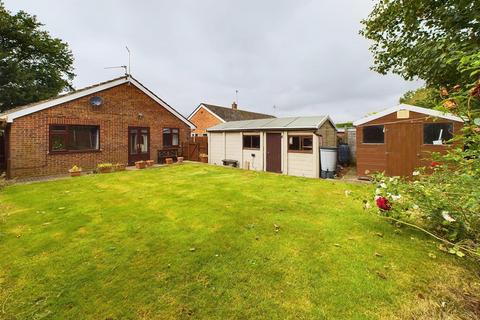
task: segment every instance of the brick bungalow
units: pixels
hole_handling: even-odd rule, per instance
[[[275,118],[274,116],[270,115],[252,112],[238,109],[237,104],[233,101],[231,108],[202,103],[194,110],[188,118],[196,127],[196,129],[192,130],[192,136],[207,136],[207,131],[206,129],[222,123],[233,121],[248,120],[271,118]]]
[[[195,126],[178,112],[131,76],[124,76],[47,100],[13,109],[0,114],[0,128],[3,128],[0,158],[9,178],[18,178],[59,174],[66,173],[69,168],[76,164],[86,170],[95,168],[97,164],[105,162],[131,164],[136,161],[153,159],[158,163],[157,154],[159,150],[177,150],[182,142],[187,140]]]

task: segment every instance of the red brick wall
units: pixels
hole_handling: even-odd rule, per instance
[[[132,84],[123,84],[112,88],[35,113],[15,119],[11,126],[10,138],[9,169],[10,177],[21,177],[50,175],[64,173],[75,164],[86,170],[93,169],[99,163],[107,162],[118,163],[128,163],[128,126],[150,127],[150,158],[157,161],[157,150],[162,148],[162,127],[180,128],[180,142],[186,141],[190,134],[190,127],[141,91]],[[49,124],[75,124],[100,125],[100,152],[71,153],[61,154],[49,153]],[[93,96],[100,96],[104,100],[101,107],[92,107],[88,100]],[[138,117],[139,112],[143,114],[143,118]]]
[[[210,112],[206,110],[202,107],[203,108],[198,109],[196,113],[190,118],[190,120],[197,128],[192,131],[192,132],[197,134],[202,135],[206,133],[206,129],[213,126],[221,123],[221,121],[210,113]]]

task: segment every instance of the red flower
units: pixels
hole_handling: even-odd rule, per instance
[[[391,206],[387,198],[383,197],[378,197],[376,200],[377,207],[383,210],[387,211],[391,209]]]
[[[441,163],[440,162],[432,161],[430,165],[432,166],[430,167],[435,167],[441,165]]]

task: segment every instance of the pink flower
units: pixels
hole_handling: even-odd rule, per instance
[[[391,206],[387,198],[383,197],[378,197],[376,200],[377,207],[381,209],[382,210],[387,211],[391,209]]]

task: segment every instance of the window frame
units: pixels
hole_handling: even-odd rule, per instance
[[[454,122],[424,122],[422,126],[422,145],[427,146],[441,147],[442,146],[448,146],[452,144],[451,142],[449,143],[447,142],[454,138],[455,127]],[[446,143],[439,144],[439,145],[431,143],[425,143],[425,126],[428,125],[436,125],[434,124],[451,125],[452,129],[452,138],[448,139]]]
[[[309,153],[313,154],[313,134],[311,135],[300,135],[295,134],[295,135],[287,135],[288,152],[291,153]],[[293,149],[291,149],[290,138],[298,138],[300,139],[299,144],[300,149],[299,150]],[[311,139],[312,143],[311,148],[309,149],[304,149],[304,140],[307,139]]]
[[[260,134],[244,134],[242,137],[242,149],[245,150],[260,150],[261,141]],[[250,138],[250,145],[253,145],[252,141],[253,143],[252,137],[258,137],[259,141],[258,146],[258,148],[254,147],[245,147],[245,138]]]
[[[49,137],[48,141],[49,145],[48,149],[50,154],[80,153],[84,153],[101,152],[101,136],[100,125],[86,124],[61,124],[53,123],[49,125]],[[85,127],[96,128],[98,137],[97,136],[98,141],[98,145],[96,149],[80,149],[82,150],[74,149],[68,149],[68,141],[71,133],[70,128],[73,127]],[[53,149],[52,136],[63,136],[65,149],[59,150]],[[61,126],[66,128],[63,130],[55,130],[52,128],[56,126]]]
[[[180,145],[180,130],[179,128],[171,127],[163,127],[162,130],[162,144],[164,148],[178,148]],[[173,130],[177,130],[177,143],[175,146],[173,143]],[[170,130],[170,133],[164,133],[164,129],[165,130],[168,129]],[[169,135],[169,139],[165,139],[165,135]],[[166,140],[168,140],[170,144],[166,144]]]
[[[385,136],[386,138],[385,131],[385,125],[381,124],[372,124],[370,125],[366,125],[361,127],[362,129],[362,144],[369,145],[384,145],[385,143]],[[382,127],[383,137],[383,142],[365,142],[365,136],[364,132],[366,127]]]

